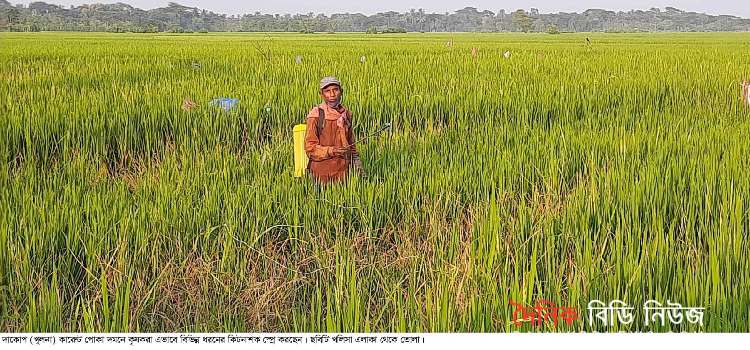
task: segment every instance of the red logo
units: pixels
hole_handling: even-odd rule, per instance
[[[508,303],[515,308],[512,316],[514,325],[520,326],[527,322],[535,327],[539,327],[548,322],[552,322],[552,327],[557,327],[559,320],[564,321],[568,326],[572,325],[574,321],[578,319],[578,309],[573,307],[563,306],[557,306],[549,300],[537,300],[534,306],[525,306],[512,300]]]

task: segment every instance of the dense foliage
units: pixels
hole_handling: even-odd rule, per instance
[[[551,25],[563,32],[647,32],[660,31],[675,32],[698,31],[750,31],[750,20],[728,15],[711,15],[684,11],[671,7],[661,10],[657,8],[620,12],[592,9],[580,13],[541,13],[536,9],[508,12],[500,9],[497,13],[488,10],[480,11],[472,7],[467,7],[451,13],[427,13],[421,9],[415,9],[402,13],[390,11],[369,15],[359,13],[349,14],[264,14],[257,12],[250,14],[228,16],[171,2],[167,7],[144,10],[122,3],[81,5],[67,8],[42,2],[34,2],[25,7],[20,5],[15,7],[5,0],[0,0],[0,30],[25,31],[184,32],[216,31],[299,32],[364,32],[374,27],[377,31],[394,30],[413,32],[546,32]]]

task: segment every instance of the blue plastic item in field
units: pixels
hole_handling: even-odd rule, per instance
[[[235,98],[230,98],[220,97],[222,98],[217,98],[212,100],[209,104],[217,106],[227,111],[228,111],[236,107],[239,102],[239,100]]]

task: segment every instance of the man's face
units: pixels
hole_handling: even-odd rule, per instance
[[[323,98],[327,103],[336,103],[339,99],[341,95],[341,90],[339,86],[334,84],[332,84],[327,86],[321,91],[321,95]]]

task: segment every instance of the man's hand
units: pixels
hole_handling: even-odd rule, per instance
[[[342,158],[346,157],[351,151],[351,147],[331,147],[329,150],[329,155],[333,157]]]

